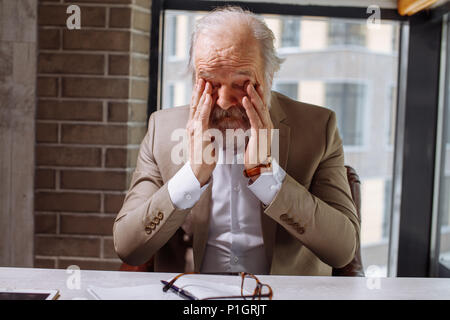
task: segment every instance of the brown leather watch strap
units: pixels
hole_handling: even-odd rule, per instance
[[[266,163],[268,164],[261,164],[253,168],[246,170],[248,169],[244,169],[243,172],[244,176],[248,178],[262,174],[261,173],[261,169],[264,168],[269,168],[271,167],[271,163]]]

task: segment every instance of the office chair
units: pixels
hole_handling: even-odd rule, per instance
[[[364,277],[364,270],[362,264],[361,254],[360,249],[360,245],[359,243],[354,259],[347,265],[341,268],[332,268],[332,276],[359,276]],[[347,176],[352,195],[356,208],[358,218],[360,221],[361,199],[360,180],[355,170],[351,166],[346,166],[347,172]],[[136,266],[131,266],[124,263],[120,266],[120,271],[125,271],[148,272],[154,271],[153,256],[148,262],[142,265]],[[187,247],[192,246],[192,240],[185,243]]]
[[[365,276],[361,257],[360,243],[359,242],[354,259],[350,263],[345,266],[341,268],[332,268],[332,276],[358,276],[363,277]],[[361,183],[358,175],[355,170],[349,166],[345,166],[347,170],[347,176],[353,200],[354,201],[359,221],[361,222]]]

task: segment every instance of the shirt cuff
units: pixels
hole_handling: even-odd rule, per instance
[[[200,197],[203,192],[208,186],[209,182],[202,187],[200,187],[200,183],[195,176],[192,170],[189,161],[168,181],[168,190],[170,198],[173,204],[179,209],[185,209],[193,207]]]
[[[253,183],[248,185],[248,188],[254,193],[257,198],[267,206],[271,203],[280,189],[285,178],[286,173],[279,165],[274,158],[272,161],[272,171],[262,173]],[[249,181],[250,184],[250,178]]]

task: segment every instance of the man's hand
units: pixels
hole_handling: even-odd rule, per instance
[[[263,100],[264,95],[260,86],[254,87],[253,84],[249,83],[246,89],[247,95],[242,100],[242,104],[245,109],[251,125],[251,135],[245,151],[245,160],[244,165],[247,170],[255,167],[260,164],[267,162],[270,158],[271,154],[271,138],[273,126],[268,108],[265,104]],[[260,176],[255,176],[250,178],[254,181]]]
[[[211,146],[211,140],[205,135],[205,131],[209,129],[209,119],[213,104],[212,91],[212,84],[202,79],[197,79],[191,101],[189,120],[187,125],[187,129],[189,140],[189,159],[192,171],[202,187],[208,181],[216,164],[216,160],[214,150]]]

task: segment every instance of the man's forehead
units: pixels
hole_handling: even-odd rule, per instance
[[[200,69],[198,73],[199,76],[201,77],[208,78],[212,78],[219,75],[219,73],[223,73],[224,69],[215,71],[213,70],[206,70]],[[253,77],[253,72],[249,70],[242,69],[238,69],[236,70],[232,70],[230,73],[235,76],[252,77]]]

